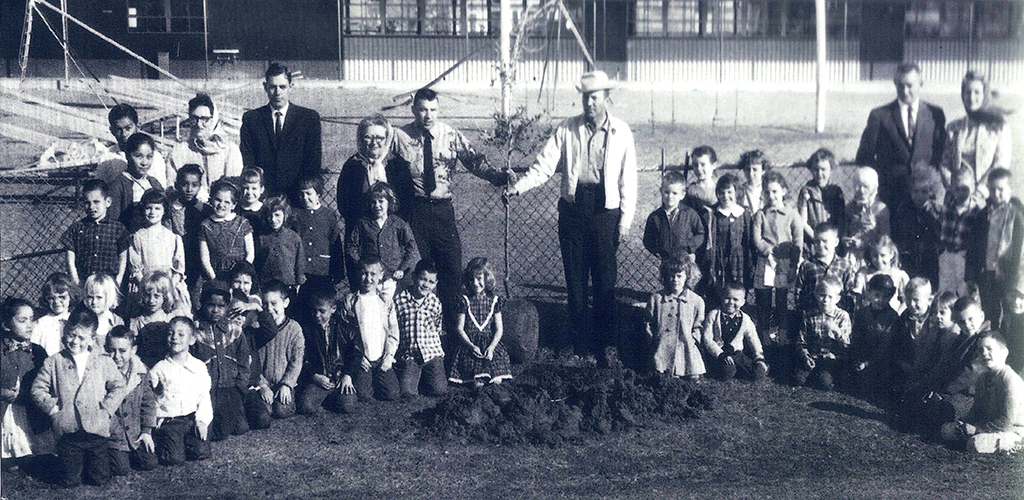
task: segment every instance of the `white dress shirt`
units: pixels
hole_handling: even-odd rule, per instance
[[[212,383],[206,365],[188,353],[184,364],[169,357],[160,361],[149,371],[149,381],[156,397],[156,414],[159,426],[165,419],[188,415],[195,412],[196,422],[209,424],[212,420],[213,414],[210,392]]]

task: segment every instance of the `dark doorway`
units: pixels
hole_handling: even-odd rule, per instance
[[[891,79],[896,66],[904,59],[904,28],[906,7],[902,4],[892,3],[863,3],[862,12],[860,47],[861,75],[863,79]]]
[[[627,44],[629,32],[629,3],[621,0],[589,0],[584,4],[585,18],[585,36],[587,44],[591,47],[597,68],[605,71],[613,78],[625,79],[627,75]]]

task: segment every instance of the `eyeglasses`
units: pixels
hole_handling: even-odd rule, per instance
[[[381,144],[386,140],[386,136],[370,135],[365,135],[361,138],[364,142]]]
[[[194,122],[199,123],[208,123],[214,117],[210,116],[200,116],[190,115],[190,119]]]

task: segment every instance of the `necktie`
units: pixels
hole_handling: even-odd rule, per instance
[[[907,111],[907,116],[908,130],[907,132],[909,141],[913,143],[914,134],[916,127],[916,119],[915,119],[913,106],[908,106]]]
[[[275,111],[275,134],[280,134],[283,128],[283,117],[281,111]]]
[[[429,131],[424,131],[423,148],[423,186],[425,194],[428,198],[436,187],[435,171],[433,163],[432,136]]]

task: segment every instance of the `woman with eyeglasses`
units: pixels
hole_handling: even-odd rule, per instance
[[[203,168],[204,173],[198,198],[205,202],[209,195],[209,188],[212,183],[224,177],[236,177],[240,175],[243,167],[242,157],[237,143],[228,139],[221,129],[218,113],[210,96],[204,93],[199,93],[188,102],[190,133],[189,137],[175,145],[167,160],[167,179],[173,186],[178,169],[189,164],[197,164]]]

